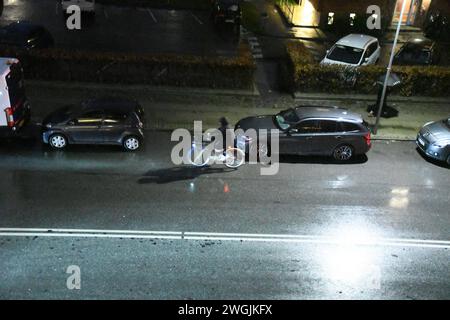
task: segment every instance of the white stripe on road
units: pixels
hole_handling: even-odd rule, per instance
[[[203,23],[195,14],[191,12],[192,17],[201,25],[203,25]]]
[[[273,242],[317,244],[370,246],[403,247],[408,247],[446,249],[450,248],[450,241],[440,240],[393,238],[377,238],[366,240],[362,240],[348,241],[328,236],[308,235],[257,234],[247,233],[222,233],[200,232],[153,231],[115,230],[87,229],[55,229],[33,228],[0,228],[0,237],[28,237],[32,236],[43,237],[61,237],[84,238],[106,238],[151,239],[201,240],[265,242]]]
[[[152,18],[155,23],[159,23],[158,22],[155,16],[152,11],[148,8],[147,7],[147,11]]]

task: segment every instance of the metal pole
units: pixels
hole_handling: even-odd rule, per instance
[[[386,75],[384,83],[383,88],[381,99],[379,103],[376,121],[373,134],[377,134],[379,124],[383,105],[384,105],[384,102],[387,90],[387,83],[391,73],[393,61],[395,55],[395,51],[397,44],[400,31],[403,17],[406,5],[407,0],[403,0],[402,8],[401,11],[394,40],[389,63],[387,69]]]

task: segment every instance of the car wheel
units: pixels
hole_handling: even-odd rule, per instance
[[[353,149],[351,146],[347,145],[340,145],[334,150],[333,155],[334,159],[338,161],[349,161],[353,156]]]
[[[123,141],[123,146],[126,151],[137,151],[140,147],[140,139],[135,136],[127,136]]]
[[[60,150],[64,149],[67,145],[67,140],[65,136],[61,134],[53,134],[49,139],[49,144],[53,149]]]

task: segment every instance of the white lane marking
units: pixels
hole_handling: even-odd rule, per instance
[[[260,234],[244,233],[227,233],[193,232],[161,231],[117,230],[85,229],[56,229],[34,228],[0,228],[0,237],[28,237],[32,236],[47,237],[114,238],[157,239],[196,240],[246,241],[253,242],[275,242],[317,244],[344,245],[373,246],[406,247],[429,248],[450,248],[450,241],[441,240],[419,239],[385,238],[376,238],[368,240],[343,241],[329,236],[307,235]]]
[[[155,23],[159,23],[158,22],[155,16],[152,11],[148,8],[147,7],[147,11],[152,18]]]
[[[203,25],[203,23],[195,14],[191,12],[192,17],[201,25]]]

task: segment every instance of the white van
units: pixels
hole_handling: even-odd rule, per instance
[[[95,14],[95,0],[62,0],[61,3],[62,8],[63,12],[67,12],[67,8],[71,6],[71,5],[75,5],[79,6],[82,13],[86,13]]]
[[[19,60],[14,58],[0,58],[0,133],[9,133],[16,132],[27,124],[30,119],[30,107],[25,92],[23,73]]]

